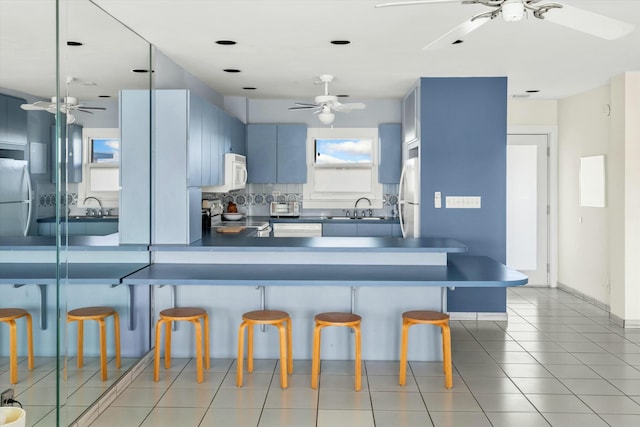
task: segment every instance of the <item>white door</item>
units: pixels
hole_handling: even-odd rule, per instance
[[[529,284],[549,286],[549,251],[548,247],[549,231],[548,168],[548,135],[522,134],[509,134],[507,141],[507,266],[521,272],[529,277]]]

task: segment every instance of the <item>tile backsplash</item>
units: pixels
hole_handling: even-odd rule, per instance
[[[202,197],[209,200],[216,199],[222,200],[225,207],[231,201],[235,203],[241,211],[248,215],[259,216],[268,216],[270,203],[274,201],[279,202],[292,201],[303,202],[303,188],[302,184],[248,184],[245,190],[236,191],[228,193],[203,193]],[[383,209],[374,209],[374,215],[394,216],[398,199],[398,185],[383,185]],[[301,211],[301,216],[336,215],[341,214],[341,209],[303,209]]]

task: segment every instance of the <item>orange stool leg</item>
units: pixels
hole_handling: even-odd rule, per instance
[[[411,324],[405,319],[403,319],[401,342],[400,364],[399,381],[399,385],[404,386],[406,383],[407,355],[408,349],[408,331]]]
[[[204,338],[205,364],[205,368],[208,369],[210,368],[210,354],[209,331],[209,319],[208,314],[205,313],[204,316],[203,320],[204,324]]]
[[[314,339],[313,346],[312,363],[311,386],[312,389],[317,389],[318,385],[318,382],[320,359],[321,330],[323,326],[316,323],[314,330]]]
[[[288,367],[287,356],[287,342],[286,329],[282,322],[275,325],[279,329],[280,341],[280,366],[281,388],[287,388],[287,371]]]
[[[165,321],[165,369],[169,369],[171,365],[171,335],[172,321]]]
[[[287,348],[288,362],[288,372],[289,374],[293,374],[293,367],[292,344],[292,322],[291,318],[287,318],[286,320],[287,328],[287,342],[288,350]]]
[[[10,330],[10,383],[15,385],[18,381],[18,376],[17,353],[17,331],[16,324],[15,320],[9,320],[8,322]]]
[[[154,381],[157,382],[159,381],[160,353],[161,333],[164,321],[161,319],[156,322],[155,340],[154,359]]]
[[[443,360],[445,371],[445,386],[448,390],[453,387],[452,376],[452,366],[451,347],[450,328],[448,324],[443,324],[442,327],[443,351]]]
[[[248,324],[247,341],[247,369],[249,373],[252,373],[254,369],[253,349],[254,339],[254,324]]]
[[[237,387],[242,387],[243,377],[243,370],[244,348],[244,340],[245,330],[247,327],[247,323],[243,321],[239,327],[238,338],[238,345],[237,368],[237,378],[236,383]]]
[[[120,334],[120,328],[119,315],[115,310],[113,314],[114,316],[114,323],[115,345],[115,349],[116,367],[119,368],[121,367],[121,357]]]
[[[100,351],[101,376],[102,381],[106,381],[107,379],[106,342],[106,326],[104,318],[100,319],[97,319],[99,326]]]
[[[77,347],[77,367],[82,369],[83,365],[83,345],[84,327],[84,323],[82,320],[78,320],[78,327],[77,332],[78,330]]]
[[[196,351],[196,359],[197,381],[198,383],[202,383],[204,379],[203,374],[203,348],[202,329],[201,324],[199,319],[195,319],[191,322],[194,324],[195,333]]]
[[[355,391],[361,391],[361,332],[360,325],[353,326],[355,334]]]
[[[34,368],[34,359],[33,340],[33,336],[32,319],[31,315],[27,312],[26,317],[27,330],[28,348],[28,369],[31,370]]]

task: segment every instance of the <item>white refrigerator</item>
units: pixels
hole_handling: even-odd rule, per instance
[[[28,162],[19,160],[0,158],[0,236],[27,236],[32,212],[31,185]]]
[[[420,237],[420,166],[418,157],[406,159],[401,175],[399,189],[399,211],[400,223],[403,237],[407,238],[414,237]]]

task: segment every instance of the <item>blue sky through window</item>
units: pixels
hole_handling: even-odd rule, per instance
[[[372,164],[372,141],[369,139],[315,139],[315,163],[318,164]]]
[[[92,141],[92,163],[106,163],[119,162],[120,156],[120,143],[118,139],[108,138],[94,138]]]

